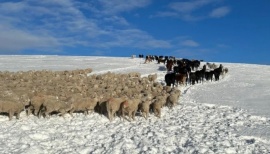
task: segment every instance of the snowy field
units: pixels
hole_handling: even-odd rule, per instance
[[[1,153],[24,153],[28,154],[53,153],[93,153],[98,154],[103,153],[128,154],[147,153],[151,154],[162,153],[203,153],[207,154],[216,153],[231,153],[250,154],[248,153],[263,154],[270,153],[270,66],[245,64],[221,63],[230,70],[227,75],[218,82],[207,82],[191,86],[179,87],[182,93],[179,100],[179,104],[171,110],[165,107],[162,111],[160,119],[151,114],[148,120],[136,115],[136,121],[130,122],[126,121],[122,121],[118,118],[111,122],[107,118],[96,113],[86,116],[82,114],[76,114],[73,118],[67,115],[65,119],[61,117],[54,116],[49,119],[39,119],[34,116],[26,117],[26,113],[21,113],[21,119],[9,121],[7,116],[0,116],[0,149]],[[39,70],[47,69],[52,70],[69,70],[91,68],[94,70],[91,74],[101,74],[109,71],[118,73],[139,72],[144,76],[155,73],[158,74],[158,82],[164,83],[164,78],[166,71],[164,64],[157,64],[153,62],[149,64],[143,64],[143,60],[138,58],[92,57],[58,56],[0,56],[0,71],[16,71]]]

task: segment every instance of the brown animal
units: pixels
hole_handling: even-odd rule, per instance
[[[173,60],[167,60],[167,64],[166,65],[167,71],[172,71],[173,65]]]
[[[175,78],[177,85],[183,84],[181,85],[186,85],[187,74],[186,76],[186,74],[182,74],[180,73],[175,75]]]

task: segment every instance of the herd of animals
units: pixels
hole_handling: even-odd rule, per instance
[[[208,62],[201,67],[203,68],[200,68],[202,60],[177,59],[175,57],[171,56],[155,56],[149,55],[145,57],[145,62],[143,63],[147,63],[155,61],[159,64],[163,62],[166,68],[167,72],[165,76],[165,81],[167,86],[173,86],[173,87],[180,84],[185,85],[190,84],[194,85],[196,83],[202,83],[205,81],[213,81],[213,77],[214,77],[214,81],[218,81],[219,80],[221,75],[224,76],[227,72],[228,74],[228,68],[224,68],[222,64],[219,65],[219,66],[214,63],[208,63]],[[139,54],[139,58],[143,58],[144,56]]]
[[[65,117],[66,113],[73,117],[73,113],[82,114],[87,115],[94,112],[107,117],[111,122],[117,117],[131,121],[135,120],[135,116],[143,116],[146,120],[151,113],[160,118],[161,116],[161,108],[165,106],[172,109],[179,101],[181,91],[175,86],[179,84],[195,84],[195,82],[203,82],[204,79],[208,80],[212,80],[212,76],[215,76],[215,80],[219,80],[218,76],[223,72],[228,72],[228,69],[224,69],[222,65],[218,67],[210,64],[204,65],[203,69],[199,70],[200,65],[200,61],[192,61],[185,59],[177,60],[173,57],[161,57],[146,56],[145,63],[157,60],[157,63],[164,63],[168,72],[165,76],[166,86],[157,81],[157,74],[150,74],[143,78],[139,72],[123,73],[125,74],[109,72],[102,74],[92,74],[92,68],[60,71],[42,70],[34,70],[13,72],[5,71],[0,71],[0,115],[4,116],[8,116],[9,120],[12,120],[14,115],[19,120],[21,112],[25,111],[27,116],[33,115],[39,118],[48,118],[53,115]],[[213,67],[213,70],[207,72],[206,67]],[[139,58],[144,58],[140,54]]]

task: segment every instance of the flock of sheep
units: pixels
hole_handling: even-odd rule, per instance
[[[49,71],[51,70],[8,72],[9,71],[0,72],[1,91],[0,94],[0,114],[8,116],[11,121],[14,115],[19,120],[21,111],[26,111],[27,115],[32,114],[39,117],[45,117],[47,118],[54,114],[64,117],[66,113],[70,114],[73,118],[73,112],[82,113],[86,115],[91,112],[95,112],[107,116],[111,122],[116,116],[129,120],[135,120],[135,115],[139,113],[144,117],[148,119],[149,113],[154,113],[155,116],[160,117],[161,115],[161,109],[163,106],[174,107],[178,102],[180,95],[180,90],[166,86],[161,85],[159,82],[154,82],[157,78],[157,74],[151,74],[143,78],[140,73],[136,72],[120,74],[109,72],[100,75],[94,74],[89,74],[93,71],[90,67],[89,69],[82,69],[66,71]]]

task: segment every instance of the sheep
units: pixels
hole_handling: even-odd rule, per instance
[[[125,118],[125,114],[127,113],[129,118],[130,121],[132,117],[133,120],[135,120],[135,115],[138,109],[138,107],[141,102],[141,100],[140,99],[136,99],[132,98],[134,99],[128,99],[121,103],[120,108],[121,114],[122,112],[122,117]]]
[[[163,105],[163,104],[162,100],[156,99],[154,99],[153,104],[152,102],[151,107],[155,115],[156,116],[160,118],[161,116],[161,109]]]
[[[153,74],[152,76],[152,74],[148,75],[148,77],[149,81],[153,81],[154,82],[157,78],[157,73]]]
[[[73,114],[71,114],[75,111],[83,111],[85,115],[89,114],[89,111],[92,111],[93,112],[96,107],[98,102],[99,102],[99,98],[95,96],[96,97],[82,97],[74,96],[70,98],[69,97],[69,102],[72,103],[73,107],[70,111],[69,110],[71,116],[73,117]]]
[[[128,76],[131,78],[140,78],[141,77],[141,73],[137,72],[132,72],[128,73]]]
[[[39,94],[40,95],[36,95],[31,98],[30,99],[30,105],[29,110],[33,110],[32,111],[36,117],[37,116],[38,116],[40,109],[41,105],[44,103],[45,99],[45,95]],[[29,116],[30,112],[29,113],[28,111],[27,116]],[[54,97],[53,95],[52,97]]]
[[[150,106],[152,103],[152,101],[150,100],[143,100],[139,106],[139,112],[140,110],[142,114],[145,119],[148,119],[149,116]]]
[[[0,113],[5,112],[3,113],[8,113],[9,119],[10,120],[12,120],[13,116],[16,115],[16,119],[19,119],[20,118],[20,114],[25,108],[25,107],[29,105],[29,104],[30,103],[19,100],[15,101],[17,100],[7,99],[1,99],[0,102]]]
[[[114,118],[117,111],[119,111],[121,103],[123,103],[126,99],[127,101],[127,97],[123,96],[123,97],[116,98],[112,97],[107,100],[106,103],[107,112],[109,120],[112,121]]]
[[[56,98],[52,99],[53,98],[46,98],[46,99],[42,105],[39,113],[39,118],[42,115],[44,115],[44,117],[49,117],[49,113],[50,114],[53,112],[58,112],[57,116],[58,115],[59,115],[63,117],[64,117],[64,114],[71,110],[73,108],[73,104],[69,102],[62,101]]]
[[[170,93],[170,94],[167,98],[167,102],[166,103],[168,107],[172,109],[175,105],[176,106],[177,103],[179,99],[179,95],[176,93]]]
[[[161,109],[166,103],[168,95],[166,91],[162,91],[161,95],[155,97],[152,104],[151,104],[150,108],[151,108],[155,115],[156,116],[160,118],[161,116]]]

